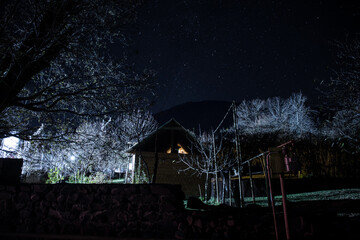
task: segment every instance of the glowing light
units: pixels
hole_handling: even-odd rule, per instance
[[[70,159],[71,161],[75,161],[76,157],[75,159],[75,156],[71,156]]]
[[[12,136],[12,137],[5,138],[3,141],[3,146],[2,148],[7,151],[16,151],[19,145],[19,141],[21,141],[17,138]]]
[[[179,147],[178,152],[180,154],[188,154],[188,152],[179,144],[176,145]]]
[[[177,149],[177,153],[182,154],[188,154],[188,152],[179,144],[177,144],[178,149],[177,147],[176,151]],[[167,154],[171,154],[172,152],[170,147],[166,152]]]

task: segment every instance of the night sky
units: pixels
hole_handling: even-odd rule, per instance
[[[156,78],[160,84],[157,92],[158,98],[153,108],[154,113],[190,101],[219,100],[228,101],[279,96],[288,97],[292,93],[300,91],[312,101],[316,99],[317,95],[315,80],[328,79],[335,60],[333,42],[337,40],[342,41],[359,33],[360,12],[359,1],[314,1],[265,1],[243,0],[235,1],[205,0],[201,1],[187,0],[161,0],[157,1],[146,1],[139,10],[136,24],[131,30],[132,44],[128,50],[129,59],[137,69],[150,68],[157,73]]]

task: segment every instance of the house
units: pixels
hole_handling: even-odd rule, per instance
[[[191,144],[195,141],[194,136],[179,123],[175,119],[171,119],[137,144],[127,151],[132,154],[132,164],[134,171],[132,171],[132,180],[134,184],[138,178],[135,174],[145,175],[149,178],[150,182],[170,184],[180,184],[186,196],[200,196],[203,192],[205,178],[202,176],[198,176],[193,170],[181,171],[187,168],[187,166],[179,160],[179,155],[194,154],[191,150]]]

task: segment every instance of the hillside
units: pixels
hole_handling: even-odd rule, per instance
[[[173,117],[175,119],[186,128],[198,132],[200,126],[202,130],[208,130],[215,129],[221,121],[225,115],[231,104],[231,102],[221,101],[204,101],[200,102],[190,102],[182,104],[161,112],[155,114],[155,118],[159,123],[161,125],[166,122]],[[223,127],[226,127],[232,125],[232,112],[224,121]]]

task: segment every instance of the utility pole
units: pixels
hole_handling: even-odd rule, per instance
[[[244,201],[241,178],[241,167],[242,161],[241,148],[240,143],[238,137],[237,121],[236,114],[236,105],[234,100],[232,105],[233,109],[233,118],[235,135],[236,151],[236,155],[238,166],[238,175],[239,193],[240,207],[244,207]]]

